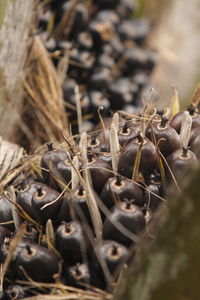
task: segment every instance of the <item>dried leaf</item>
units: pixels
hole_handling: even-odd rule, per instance
[[[81,144],[82,148],[81,149],[82,158],[84,165],[83,174],[84,172],[84,187],[86,192],[87,198],[87,203],[90,213],[95,232],[95,233],[97,240],[101,240],[102,238],[102,222],[100,212],[91,188],[91,181],[90,174],[88,169],[87,150],[87,135],[84,131],[81,136]]]
[[[4,140],[0,137],[0,180],[11,170],[13,169],[20,164],[21,160],[21,158],[22,160],[24,149],[17,145]]]
[[[120,146],[118,137],[119,119],[119,114],[117,113],[115,113],[113,117],[113,118],[110,129],[110,144],[112,159],[112,164],[113,170],[116,174],[117,173],[118,167],[119,158],[120,154]]]
[[[172,116],[176,115],[180,110],[180,103],[179,98],[178,91],[175,87],[174,90],[175,93],[171,100],[171,110]]]
[[[183,115],[183,117],[181,125],[180,140],[183,148],[185,149],[189,148],[188,147],[190,136],[192,125],[192,118],[188,111],[185,111]]]

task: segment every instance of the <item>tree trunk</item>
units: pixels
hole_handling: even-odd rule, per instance
[[[171,299],[182,300],[200,300],[200,294],[199,278],[200,262],[199,256],[200,250],[200,206],[199,195],[200,169],[190,177],[190,182],[177,199],[172,196],[168,203],[167,208],[164,209],[154,223],[154,233],[157,237],[152,246],[141,249],[136,259],[131,265],[128,272],[124,278],[123,293],[114,298],[116,299],[138,300],[167,300]]]
[[[22,0],[0,0],[0,136],[9,140],[16,141],[15,137],[16,135],[16,126],[20,119],[20,112],[22,105],[23,92],[22,88],[23,78],[23,69],[27,55],[29,41],[28,36],[31,25],[32,19],[34,0],[30,0],[26,1]]]

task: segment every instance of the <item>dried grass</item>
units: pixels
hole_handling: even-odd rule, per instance
[[[27,96],[26,100],[28,104],[28,107],[26,113],[26,120],[30,115],[30,119],[34,119],[34,124],[30,124],[30,126],[34,131],[36,139],[39,139],[38,144],[45,141],[63,141],[63,134],[68,137],[69,133],[68,121],[61,89],[62,81],[58,76],[47,51],[46,50],[39,36],[34,37],[28,60],[27,76],[24,82],[24,86]]]
[[[8,176],[9,173],[12,179],[13,174],[11,174],[15,168],[21,164],[21,160],[23,156],[23,148],[17,145],[4,140],[0,137],[0,183],[0,189],[2,189],[4,185],[3,181],[2,181],[5,176]]]

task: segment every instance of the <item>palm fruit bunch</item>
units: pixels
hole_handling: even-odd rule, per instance
[[[84,1],[55,0],[51,1],[41,1],[42,6],[38,12],[38,20],[39,32],[46,48],[49,52],[55,65],[58,69],[63,56],[68,58],[68,65],[65,79],[62,86],[66,109],[69,114],[70,121],[76,120],[76,87],[79,87],[82,111],[85,120],[90,120],[84,123],[91,129],[91,121],[95,124],[97,117],[97,110],[100,105],[104,107],[105,115],[109,116],[110,111],[123,109],[128,112],[133,113],[140,110],[142,106],[141,96],[150,88],[149,78],[157,60],[157,56],[155,52],[149,48],[146,42],[151,30],[151,24],[147,19],[133,18],[135,7],[133,0],[116,0],[102,1],[98,0]]]
[[[2,265],[1,282],[4,292],[1,292],[1,299],[21,299],[39,294],[63,295],[77,293],[86,297],[85,299],[111,299],[121,275],[129,261],[134,259],[134,255],[137,244],[150,225],[159,206],[165,205],[167,200],[166,190],[173,185],[180,191],[184,183],[182,179],[188,171],[199,165],[200,151],[200,114],[198,100],[194,98],[186,111],[175,113],[173,108],[160,110],[147,108],[137,115],[133,115],[122,112],[117,112],[105,123],[102,117],[97,130],[90,133],[83,132],[67,139],[65,144],[55,147],[51,143],[47,143],[47,150],[41,154],[29,173],[25,171],[6,188],[0,198],[0,261]]]

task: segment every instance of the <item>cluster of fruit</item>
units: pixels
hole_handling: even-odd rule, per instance
[[[103,106],[105,109],[105,117],[109,110],[118,110],[122,109],[133,114],[141,109],[141,96],[150,86],[149,78],[157,60],[157,56],[155,52],[149,49],[145,43],[146,39],[149,35],[151,28],[150,22],[145,19],[134,19],[133,15],[135,7],[133,0],[119,0],[101,1],[97,0],[87,1],[76,1],[75,5],[70,0],[60,1],[53,0],[47,5],[45,5],[43,10],[39,10],[39,21],[40,35],[44,43],[47,50],[51,53],[54,64],[57,66],[61,58],[67,54],[69,64],[67,69],[66,78],[63,84],[63,93],[69,115],[71,121],[76,119],[76,98],[75,87],[79,85],[80,96],[83,116],[84,115],[95,123],[98,106]],[[88,125],[91,125],[88,120]]]
[[[56,282],[86,290],[91,290],[95,288],[111,291],[125,265],[133,254],[134,248],[138,241],[141,233],[145,231],[159,205],[164,202],[165,190],[170,181],[176,183],[177,187],[181,187],[183,174],[193,166],[198,165],[200,156],[200,114],[198,108],[190,106],[187,111],[178,113],[169,119],[169,112],[156,110],[152,113],[144,113],[140,116],[129,117],[116,113],[113,118],[106,119],[102,124],[103,128],[89,134],[84,133],[79,137],[70,141],[66,150],[57,148],[53,149],[52,144],[48,144],[48,151],[42,155],[39,166],[41,171],[16,185],[16,202],[8,192],[0,196],[0,262],[7,267],[5,271],[3,285],[5,289],[1,299],[19,299],[35,293],[51,293],[52,289],[36,287],[30,283],[36,282],[51,283]],[[25,284],[22,280],[30,282]]]

